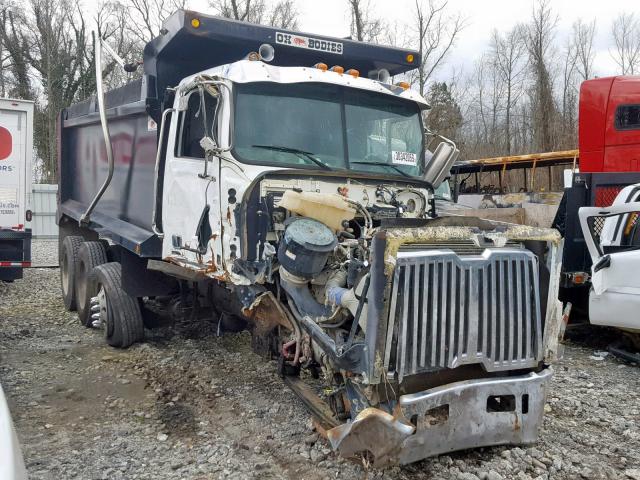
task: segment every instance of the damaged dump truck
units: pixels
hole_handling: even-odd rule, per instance
[[[60,184],[59,207],[61,283],[65,304],[88,327],[103,329],[108,344],[122,348],[141,340],[151,311],[182,318],[217,318],[219,330],[250,329],[255,352],[276,359],[285,382],[305,403],[333,448],[345,457],[364,456],[375,465],[404,464],[449,451],[499,444],[524,444],[536,441],[562,325],[560,306],[557,300],[561,239],[554,230],[494,223],[469,217],[437,217],[433,189],[443,181],[458,153],[454,143],[429,131],[424,123],[427,102],[406,84],[390,80],[419,66],[418,52],[286,31],[179,10],[167,20],[160,36],[145,46],[142,78],[103,96],[100,80],[96,96],[61,111],[59,134]],[[96,41],[98,79],[103,45]],[[140,66],[127,64],[110,52],[129,72]]]

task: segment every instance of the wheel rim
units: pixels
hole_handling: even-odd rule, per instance
[[[109,315],[109,308],[108,301],[105,289],[103,285],[100,284],[98,292],[95,298],[96,303],[99,307],[98,312],[99,313],[98,324],[94,324],[93,326],[100,329],[104,329],[105,337],[107,338],[111,337],[113,333],[113,324],[110,320]]]

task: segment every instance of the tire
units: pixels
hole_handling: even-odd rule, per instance
[[[99,266],[94,269],[94,277],[98,291],[103,290],[106,305],[101,306],[101,319],[104,325],[106,342],[110,345],[119,348],[125,348],[144,339],[144,325],[138,299],[127,294],[121,287],[121,264],[112,261]]]
[[[66,236],[63,240],[59,248],[59,256],[61,288],[65,308],[69,311],[76,311],[75,283],[75,275],[78,251],[84,240],[81,236]]]
[[[98,292],[95,280],[92,274],[94,268],[108,262],[107,251],[103,242],[95,241],[83,242],[78,250],[76,266],[75,281],[75,297],[78,316],[81,324],[87,327],[92,327],[91,311],[91,298],[95,296]]]

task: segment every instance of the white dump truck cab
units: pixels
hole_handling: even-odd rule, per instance
[[[221,276],[233,274],[230,267],[236,258],[264,259],[265,252],[257,235],[277,235],[283,231],[264,232],[256,230],[243,241],[239,231],[245,197],[258,183],[260,197],[268,197],[269,208],[276,209],[284,191],[295,190],[340,197],[360,203],[376,217],[422,218],[431,210],[433,193],[427,186],[425,156],[428,139],[422,115],[429,107],[425,100],[405,84],[392,85],[361,77],[358,71],[338,66],[329,69],[325,63],[307,67],[279,67],[265,62],[256,54],[254,60],[246,59],[199,73],[183,80],[176,90],[173,112],[168,127],[168,144],[163,183],[162,226],[164,233],[162,256],[189,263],[200,261]],[[204,207],[203,198],[208,206],[209,229],[217,241],[208,246],[208,238],[197,237]],[[254,230],[262,219],[256,218],[244,227]],[[456,158],[452,147],[449,158],[440,158],[447,165]]]
[[[399,80],[419,64],[418,52],[291,32],[182,11],[167,20],[161,36],[146,45],[143,80],[73,106],[62,112],[60,205],[62,290],[67,308],[77,308],[82,324],[104,329],[108,343],[121,348],[144,338],[143,309],[164,308],[183,317],[210,315],[221,330],[249,328],[255,352],[276,360],[285,382],[305,403],[335,450],[345,457],[367,457],[374,465],[405,464],[445,452],[498,444],[524,444],[536,441],[562,324],[557,296],[561,240],[556,231],[462,217],[438,217],[435,190],[444,180],[459,152],[453,142],[428,131],[426,100]]]

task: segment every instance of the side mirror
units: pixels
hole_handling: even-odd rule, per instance
[[[445,141],[441,142],[436,148],[429,162],[425,167],[423,179],[431,184],[435,190],[449,174],[451,168],[459,156],[459,151],[453,142],[445,139]]]

